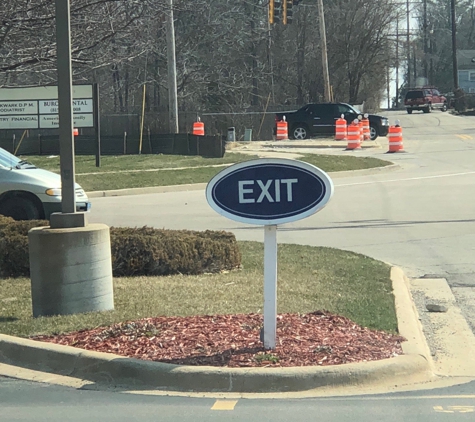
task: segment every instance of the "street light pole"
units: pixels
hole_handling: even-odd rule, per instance
[[[324,101],[329,102],[331,101],[328,62],[327,52],[326,33],[324,15],[323,4],[323,0],[317,0],[318,7],[319,19],[320,37],[321,41],[322,59],[323,70],[324,90]]]
[[[395,106],[397,110],[399,106],[399,15],[397,16],[396,25],[396,75],[395,79],[396,85],[396,97]]]
[[[406,38],[407,46],[407,82],[409,89],[411,86],[411,75],[410,54],[410,17],[409,0],[406,0],[406,13],[407,35],[407,40]]]
[[[58,79],[58,102],[59,124],[60,160],[62,207],[62,214],[72,214],[76,212],[75,189],[75,175],[74,152],[72,101],[72,78],[71,55],[70,26],[70,7],[69,0],[55,0],[56,14],[57,63]]]
[[[456,30],[456,25],[455,0],[451,0],[451,13],[452,35],[452,51],[453,71],[453,75],[454,91],[458,89],[458,74],[457,53]]]
[[[427,0],[424,0],[423,5],[423,41],[424,63],[424,76],[427,80],[428,76],[428,64],[427,60],[428,48],[427,25]]]

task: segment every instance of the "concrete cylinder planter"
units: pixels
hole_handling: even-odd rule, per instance
[[[90,224],[85,227],[58,229],[53,229],[49,227],[40,227],[31,229],[28,235],[29,239],[30,270],[33,312],[33,317],[72,314],[96,311],[114,310],[111,253],[109,227],[103,224]]]

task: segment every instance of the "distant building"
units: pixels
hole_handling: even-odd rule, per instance
[[[469,93],[475,93],[475,50],[457,50],[458,77],[459,86],[464,92]]]

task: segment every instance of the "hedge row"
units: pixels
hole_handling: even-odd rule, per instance
[[[216,272],[238,268],[241,264],[241,255],[235,237],[232,233],[221,231],[197,231],[156,229],[148,227],[136,228],[122,228],[110,227],[111,243],[113,276],[161,275],[184,274],[198,274],[206,272]],[[41,220],[25,221],[16,221],[8,217],[0,216],[0,276],[5,277],[29,276],[28,232],[31,228],[49,225],[48,221]]]

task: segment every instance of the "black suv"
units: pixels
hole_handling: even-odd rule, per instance
[[[288,125],[289,137],[292,139],[297,139],[301,140],[316,136],[325,136],[327,137],[335,135],[335,122],[343,114],[348,124],[363,114],[348,104],[342,103],[319,103],[317,104],[308,104],[296,111],[277,113],[275,118],[276,122],[281,121],[285,115]],[[389,125],[388,119],[382,116],[369,114],[368,118],[370,123],[371,140],[375,139],[379,136],[387,136]]]

